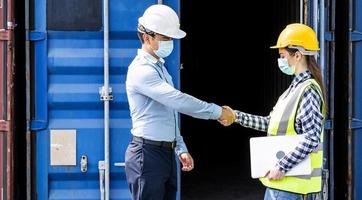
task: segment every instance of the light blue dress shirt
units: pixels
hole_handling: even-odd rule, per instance
[[[183,152],[187,152],[187,148],[180,133],[178,125],[178,112],[197,118],[204,119],[217,119],[221,116],[222,108],[215,104],[205,102],[182,92],[174,88],[172,78],[165,68],[163,59],[158,60],[151,55],[139,48],[137,55],[128,68],[126,83],[126,89],[132,121],[132,128],[131,133],[136,136],[155,141],[172,141],[176,140],[177,144],[175,150],[178,155]]]

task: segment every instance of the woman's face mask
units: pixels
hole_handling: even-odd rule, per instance
[[[294,75],[295,71],[295,65],[290,66],[287,59],[285,58],[278,58],[278,65],[280,70],[284,73],[288,75]]]

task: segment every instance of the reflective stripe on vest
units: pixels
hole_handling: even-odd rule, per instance
[[[298,109],[299,103],[304,92],[306,88],[311,87],[315,88],[319,95],[322,97],[321,89],[317,83],[314,79],[308,79],[301,83],[291,92],[286,96],[287,92],[284,93],[279,99],[270,116],[271,116],[269,123],[268,130],[268,135],[274,136],[275,135],[295,135],[297,134],[294,127],[296,114]],[[323,128],[320,139],[321,137],[321,142],[317,148],[310,154],[311,158],[311,165],[312,171],[310,175],[296,176],[287,176],[280,180],[269,180],[266,178],[260,178],[260,181],[267,187],[273,188],[290,192],[304,194],[321,191],[321,180],[323,153],[323,145],[322,141],[323,135]],[[322,109],[323,115],[324,115],[326,110]],[[324,102],[322,102],[322,108],[324,107]]]

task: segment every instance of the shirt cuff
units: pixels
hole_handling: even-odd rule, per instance
[[[278,162],[276,166],[277,168],[278,166],[279,171],[280,171],[285,174],[286,173],[290,170],[288,169],[287,169],[282,165]]]
[[[245,117],[246,119],[246,114],[243,112],[236,110],[235,111],[236,115],[236,119],[235,122],[240,124],[243,125],[244,123]]]
[[[213,104],[213,112],[211,114],[210,119],[212,119],[216,120],[220,118],[222,114],[222,107],[219,106],[215,104]]]
[[[177,144],[175,150],[176,154],[179,156],[181,155],[179,154],[186,153],[188,152],[188,150],[186,146],[185,143],[181,143],[183,144]]]

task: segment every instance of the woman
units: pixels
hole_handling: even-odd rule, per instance
[[[265,194],[264,200],[293,199],[316,199],[321,189],[322,182],[321,178],[323,153],[322,149],[323,127],[323,123],[325,116],[325,94],[322,79],[321,71],[314,57],[319,49],[315,32],[309,27],[303,24],[289,24],[281,33],[275,46],[271,47],[279,49],[280,58],[278,60],[278,65],[281,71],[288,75],[296,75],[288,89],[280,96],[278,101],[270,115],[265,117],[253,115],[239,111],[234,111],[236,116],[236,122],[245,127],[267,132],[268,136],[283,135],[289,135],[304,134],[304,138],[295,149],[287,154],[276,163],[275,168],[269,170],[265,177],[260,179],[263,184],[267,187]],[[284,176],[289,170],[308,156],[311,155],[311,162],[312,172],[310,176]],[[220,122],[226,125],[230,125],[226,123]]]

